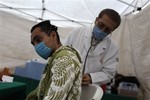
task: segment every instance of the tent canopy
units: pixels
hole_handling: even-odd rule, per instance
[[[101,10],[105,9],[106,8],[111,8],[120,13],[118,14],[124,15],[132,13],[134,11],[140,10],[141,9],[148,4],[150,0],[24,0],[26,1],[20,0],[0,0],[0,10],[4,10],[9,12],[14,13],[25,18],[35,21],[48,19],[52,21],[52,23],[58,26],[72,26],[72,27],[80,25],[89,24],[93,22]]]

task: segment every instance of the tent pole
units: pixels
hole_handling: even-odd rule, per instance
[[[41,17],[43,20],[44,12],[46,10],[45,7],[45,2],[46,1],[42,0],[42,12]]]
[[[140,8],[138,7],[137,7],[124,1],[122,0],[118,0],[118,1],[130,6],[134,8]],[[134,1],[135,1],[136,0],[134,0]]]

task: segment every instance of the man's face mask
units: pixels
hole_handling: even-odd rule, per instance
[[[36,51],[42,58],[47,59],[48,59],[48,58],[52,52],[52,49],[46,46],[44,42],[39,42],[41,43],[36,44],[34,47]]]
[[[95,25],[93,29],[93,35],[96,40],[100,41],[104,39],[104,38],[108,36],[108,34],[102,31]]]

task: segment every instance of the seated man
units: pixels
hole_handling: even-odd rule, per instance
[[[81,63],[80,57],[78,53],[74,48],[66,46],[62,46],[57,30],[57,27],[53,25],[50,24],[50,21],[47,20],[37,24],[31,28],[31,42],[33,45],[35,49],[35,50],[39,55],[40,56],[45,59],[48,59],[48,62],[46,66],[39,84],[37,88],[28,95],[26,100],[78,100],[80,99],[81,89],[81,65],[80,67]]]

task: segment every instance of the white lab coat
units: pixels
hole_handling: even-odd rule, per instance
[[[85,68],[85,72],[83,73],[89,73],[92,79],[92,83],[99,84],[104,84],[108,82],[112,79],[115,74],[116,70],[116,67],[118,63],[118,58],[117,53],[118,55],[118,50],[116,46],[112,43],[110,39],[108,37],[106,38],[94,47],[95,49],[89,52],[87,59]],[[84,62],[87,52],[91,45],[91,41],[93,26],[86,26],[84,27],[75,29],[75,30],[70,33],[65,43],[66,45],[70,45],[76,48],[80,52],[82,60],[83,61],[82,66],[84,65]]]

